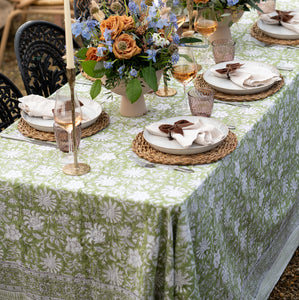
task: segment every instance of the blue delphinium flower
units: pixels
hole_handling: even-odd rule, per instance
[[[180,38],[178,34],[176,33],[175,32],[172,36],[174,45],[175,44],[179,44],[180,42]]]
[[[105,69],[111,69],[113,66],[113,62],[109,62],[105,61],[104,62],[103,64]]]
[[[227,0],[227,4],[228,6],[232,6],[238,3],[240,1],[238,0]]]
[[[91,30],[94,30],[96,26],[97,24],[98,26],[99,22],[95,20],[91,19],[87,19],[86,23],[87,27]]]
[[[83,23],[80,22],[78,18],[74,24],[73,22],[71,26],[72,28],[72,33],[73,33],[75,37],[77,37],[82,34],[82,29]]]
[[[122,66],[118,68],[118,72],[119,74],[121,79],[122,79],[123,69],[124,71],[125,65],[122,65]]]
[[[133,14],[137,15],[139,12],[139,7],[134,1],[130,1],[128,5],[129,9]]]
[[[170,23],[174,26],[175,29],[178,29],[177,20],[176,16],[172,13],[169,14],[169,19]]]
[[[153,60],[153,62],[156,62],[156,52],[157,54],[156,50],[152,50],[150,49],[145,52],[148,54],[148,58],[149,60]]]
[[[165,27],[169,26],[169,24],[167,20],[167,19],[160,18],[156,24],[156,27],[159,29],[163,29]]]
[[[130,72],[130,74],[132,77],[136,77],[137,75],[137,71],[134,69],[133,68]]]
[[[174,8],[175,7],[179,5],[179,0],[173,0],[172,4]]]
[[[107,51],[106,47],[100,46],[101,47],[97,47],[97,52],[98,56],[104,57],[105,55],[105,51]]]
[[[147,10],[147,5],[145,4],[145,0],[142,0],[140,4],[141,11],[144,12]]]
[[[84,38],[88,40],[90,40],[92,35],[92,33],[88,27],[86,26],[86,22],[83,26],[82,31],[82,33],[81,33],[83,37]]]
[[[171,60],[173,64],[176,64],[178,62],[179,58],[179,54],[176,52],[172,55]]]

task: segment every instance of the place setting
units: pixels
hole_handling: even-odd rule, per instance
[[[261,42],[268,44],[274,44],[288,46],[293,46],[295,49],[299,44],[299,9],[291,10],[275,10],[274,6],[273,11],[266,13],[260,15],[259,19],[255,22],[251,28],[251,36]]]
[[[274,66],[263,62],[242,60],[235,59],[231,61],[225,61],[214,65],[207,69],[203,74],[199,74],[195,80],[194,85],[197,89],[205,87],[208,87],[214,90],[216,99],[223,101],[239,102],[260,100],[272,95],[282,88],[284,84],[284,80],[278,69]]]
[[[18,129],[24,136],[39,140],[55,142],[54,123],[54,113],[55,103],[59,97],[63,96],[63,93],[58,91],[57,94],[56,99],[47,98],[37,95],[31,95],[25,96],[19,99],[20,103],[19,106],[21,109],[21,118],[18,124]],[[82,114],[82,119],[80,124],[81,130],[81,138],[87,137],[94,134],[108,126],[109,122],[109,116],[102,108],[100,104],[87,98],[80,98],[80,106]]]
[[[211,117],[214,101],[214,92],[210,89],[202,89],[198,90],[194,88],[188,91],[188,99],[191,116],[179,116],[162,119],[158,122],[154,122],[145,126],[143,131],[138,133],[132,143],[132,150],[141,158],[153,163],[168,165],[195,165],[212,163],[223,158],[234,150],[237,146],[238,141],[236,135],[230,131],[228,127],[220,121]]]

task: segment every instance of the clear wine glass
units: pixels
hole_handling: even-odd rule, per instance
[[[209,50],[210,46],[210,44],[208,38],[210,36],[217,30],[218,25],[217,21],[217,17],[213,6],[209,6],[211,7],[203,7],[198,8],[194,23],[194,30],[203,36],[204,44],[207,45],[206,50],[207,51]],[[206,59],[204,62],[205,64],[209,64],[212,62],[207,59],[207,55],[205,55]]]
[[[71,96],[66,93],[62,93],[64,92],[60,90],[56,92],[56,98],[54,110],[54,117],[55,125],[57,130],[65,130],[68,135],[68,148],[69,146],[68,152],[72,155],[73,149],[73,144],[72,133],[73,129],[72,116],[72,107]],[[81,108],[76,93],[74,95],[74,101],[75,111],[74,109],[75,117],[75,126],[79,126],[81,122],[82,118]],[[78,140],[75,144],[78,145]],[[77,139],[78,137],[77,133],[76,135]]]
[[[173,65],[171,71],[173,78],[174,78],[183,85],[184,89],[184,98],[187,99],[186,94],[186,86],[196,77],[197,73],[197,64],[194,58],[192,47],[184,46],[180,46],[178,49],[179,59],[176,64]],[[185,104],[188,108],[188,102],[186,99]]]

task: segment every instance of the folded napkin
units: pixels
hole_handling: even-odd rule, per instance
[[[226,64],[226,68],[218,69],[212,69],[211,72],[216,76],[222,78],[227,78],[237,85],[243,88],[255,87],[259,86],[268,85],[281,80],[280,76],[273,72],[269,69],[264,67],[253,64],[246,64],[246,62],[243,64]],[[231,65],[235,65],[239,65],[239,68],[231,68]]]
[[[295,32],[299,34],[299,10],[291,11],[284,11],[276,10],[276,14],[274,16],[273,13],[267,14],[262,14],[260,18],[264,23],[271,25],[281,25],[290,30]]]
[[[41,96],[32,94],[20,98],[18,99],[20,103],[19,104],[19,108],[31,117],[39,117],[43,119],[54,119],[54,113],[53,113],[55,105],[55,101],[54,100],[50,100]],[[82,113],[82,120],[85,121],[89,119],[89,118],[83,111]],[[80,106],[82,107],[84,103],[80,102]]]
[[[31,117],[40,117],[44,119],[54,119],[53,110],[55,105],[55,101],[54,100],[50,100],[38,95],[34,95],[32,94],[18,99],[20,103],[19,104],[19,108],[21,109],[27,114]]]
[[[223,132],[219,129],[211,125],[205,124],[200,118],[194,123],[184,120],[180,120],[172,124],[166,124],[159,122],[153,123],[145,127],[150,134],[163,137],[170,139],[174,139],[184,148],[188,148],[194,143],[205,146],[208,145],[213,144],[219,141],[224,137]]]

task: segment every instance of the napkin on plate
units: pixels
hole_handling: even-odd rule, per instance
[[[34,95],[32,94],[20,98],[18,99],[20,103],[19,104],[19,108],[31,117],[38,117],[44,119],[54,119],[54,115],[53,112],[55,105],[55,101],[53,100],[48,99],[38,95]],[[82,113],[82,120],[86,122],[89,118],[83,111]],[[80,102],[80,105],[83,106],[83,102]]]
[[[173,124],[167,124],[160,122],[156,122],[146,126],[146,129],[150,134],[167,138],[171,137],[171,138],[176,140],[183,148],[188,148],[194,143],[204,146],[213,144],[219,141],[224,137],[223,132],[219,129],[211,125],[205,123],[199,118],[195,123],[191,123],[187,121],[183,120],[178,121]],[[179,132],[180,130],[171,129],[171,127],[176,128],[176,124],[180,125],[185,122],[190,123],[186,126],[181,127],[182,133]],[[162,127],[170,127],[170,133],[160,129]]]
[[[55,101],[54,100],[50,100],[38,95],[34,95],[32,94],[20,98],[18,99],[20,103],[19,104],[19,108],[20,108],[27,114],[31,117],[39,117],[45,119],[54,119],[53,110],[55,105]]]
[[[232,64],[226,64],[226,68],[220,69],[212,69],[211,72],[217,77],[230,79],[235,84],[243,88],[258,87],[258,86],[269,85],[277,81],[281,80],[280,76],[269,69],[258,65],[259,64],[246,64],[247,63],[241,64],[239,68],[231,70],[228,75],[224,70]]]
[[[267,14],[262,14],[260,18],[264,23],[271,25],[276,25],[280,24],[286,28],[299,34],[299,10],[291,11],[282,11],[276,10],[276,12],[273,16],[273,13]]]

